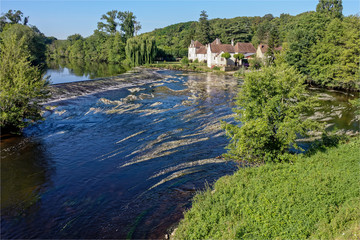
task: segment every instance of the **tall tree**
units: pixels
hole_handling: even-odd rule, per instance
[[[203,44],[206,44],[210,42],[211,40],[211,30],[210,25],[208,20],[208,16],[205,10],[202,10],[200,16],[199,21],[197,27],[195,36],[196,40],[197,40]]]
[[[23,17],[23,13],[19,10],[10,10],[2,16],[0,18],[0,32],[3,31],[4,26],[8,23],[11,24],[20,24],[27,25],[29,17]]]
[[[98,30],[101,30],[106,32],[110,34],[115,34],[117,30],[117,26],[120,24],[116,21],[118,15],[118,11],[116,10],[111,10],[113,11],[108,11],[107,13],[102,15],[101,20],[103,20],[106,22],[98,22]]]
[[[124,12],[118,12],[118,14],[117,16],[121,23],[120,24],[121,29],[123,33],[125,41],[126,43],[126,40],[134,36],[134,34],[138,32],[141,28],[140,22],[136,21],[136,17],[132,12],[126,11]]]
[[[320,13],[324,13],[331,16],[331,17],[335,17],[339,18],[342,17],[342,12],[343,8],[342,4],[342,0],[319,0],[319,3],[317,4],[316,11]]]

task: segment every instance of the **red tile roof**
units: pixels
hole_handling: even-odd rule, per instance
[[[195,48],[199,48],[203,46],[200,42],[196,40],[194,43]]]
[[[206,46],[202,46],[200,47],[196,50],[196,54],[206,54],[207,53],[207,49]]]
[[[263,44],[259,45],[260,48],[262,53],[266,53],[268,49],[269,48],[267,44]],[[282,47],[280,46],[278,47],[276,47],[275,50],[277,51],[281,51],[282,49]]]
[[[256,53],[256,49],[255,48],[251,43],[242,43],[238,42],[234,47],[235,52],[244,54],[247,53]]]
[[[210,46],[211,48],[211,52],[214,53],[226,52],[231,53],[235,53],[234,46],[233,46],[230,44],[213,44],[213,42]]]

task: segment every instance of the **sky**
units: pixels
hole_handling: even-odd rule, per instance
[[[316,10],[317,0],[233,0],[229,1],[211,0],[160,0],[156,1],[146,0],[135,0],[131,1],[121,0],[107,0],[103,1],[93,0],[0,0],[0,6],[1,14],[6,13],[10,9],[23,11],[24,16],[29,16],[29,24],[37,26],[39,30],[47,36],[53,36],[59,39],[65,39],[70,35],[78,33],[85,37],[90,36],[97,27],[97,22],[99,22],[102,15],[111,10],[128,11],[132,11],[142,26],[140,33],[148,32],[157,28],[161,28],[175,23],[191,21],[197,21],[202,10],[208,11],[209,19],[216,18],[231,18],[241,16],[263,16],[269,13],[279,17],[281,13],[287,13],[292,15],[296,15],[303,12]],[[360,0],[343,0],[343,14],[346,16],[360,13]]]

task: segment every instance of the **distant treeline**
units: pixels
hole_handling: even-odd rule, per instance
[[[64,58],[73,59],[78,59],[87,61],[91,61],[113,63],[120,63],[131,66],[135,66],[153,62],[155,56],[157,51],[154,38],[143,35],[141,36],[134,37],[141,28],[140,23],[136,19],[132,12],[123,12],[115,10],[112,10],[103,15],[100,22],[98,22],[98,27],[91,36],[84,38],[79,34],[75,34],[68,37],[67,40],[57,40],[48,45],[47,52],[47,57],[50,59]]]
[[[204,44],[211,42],[217,37],[224,43],[230,43],[232,39],[236,42],[252,42],[256,48],[260,43],[269,45],[269,60],[274,59],[274,48],[281,45],[285,53],[285,59],[291,66],[295,66],[302,74],[306,75],[309,82],[324,86],[346,89],[359,88],[360,22],[359,16],[343,16],[341,0],[320,0],[316,10],[293,16],[285,13],[276,18],[271,14],[267,14],[262,17],[239,17],[228,19],[214,19],[208,20],[208,16],[205,11],[201,12],[199,21],[179,23],[136,36],[136,33],[141,27],[131,12],[119,12],[115,10],[109,12],[103,16],[98,24],[98,28],[91,36],[84,38],[78,34],[69,36],[67,40],[57,40],[48,46],[47,56],[54,59],[59,58],[82,59],[88,61],[93,61],[124,64],[134,66],[163,60],[170,61],[186,56],[191,39],[198,40]]]

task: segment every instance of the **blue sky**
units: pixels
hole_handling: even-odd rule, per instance
[[[277,0],[273,1],[267,0],[234,0],[230,1],[210,0],[188,0],[178,1],[172,0],[148,1],[141,1],[135,0],[131,1],[115,0],[100,1],[92,0],[14,0],[0,0],[0,7],[2,15],[10,9],[21,10],[25,16],[30,16],[29,20],[29,24],[37,26],[46,36],[54,36],[59,39],[66,39],[67,36],[78,33],[85,37],[90,36],[97,27],[97,23],[100,19],[102,14],[114,9],[121,11],[132,11],[136,15],[142,26],[140,33],[151,31],[156,28],[161,28],[176,23],[190,21],[197,21],[201,10],[206,10],[210,18],[231,18],[239,16],[262,16],[268,13],[278,16],[282,13],[287,13],[294,15],[307,11],[315,10],[318,0]],[[343,15],[359,14],[360,10],[360,0],[343,0]]]

